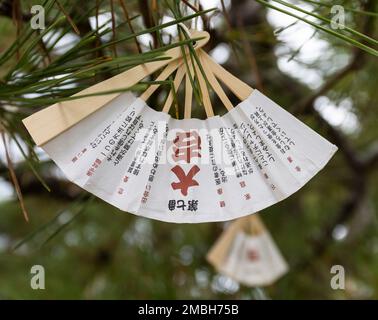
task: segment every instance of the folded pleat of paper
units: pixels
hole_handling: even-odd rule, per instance
[[[165,113],[156,111],[131,93],[123,93],[86,118],[42,146],[46,152],[72,182],[122,210],[131,213],[168,222],[189,223],[230,220],[261,210],[293,194],[311,179],[331,158],[337,148],[257,90],[254,90],[249,97],[223,116],[214,116],[205,120],[193,119],[176,120]]]

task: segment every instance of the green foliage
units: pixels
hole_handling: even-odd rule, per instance
[[[336,1],[344,6],[347,14],[346,29],[334,30],[329,27],[330,9],[335,1],[300,0],[291,2],[278,0],[232,1],[227,13],[220,10],[194,10],[183,1],[112,1],[89,1],[81,2],[46,0],[43,4],[46,11],[47,29],[40,31],[30,29],[28,7],[41,1],[21,1],[22,15],[13,21],[2,0],[0,4],[0,126],[22,157],[14,166],[31,222],[25,224],[17,198],[0,202],[0,298],[13,299],[67,299],[105,299],[236,298],[257,299],[261,293],[273,299],[313,299],[378,298],[378,282],[377,185],[377,140],[378,132],[376,107],[378,99],[377,28],[377,1]],[[212,37],[207,51],[227,42],[233,48],[225,68],[257,88],[260,76],[265,93],[297,115],[304,122],[340,147],[340,151],[321,173],[295,195],[263,211],[262,216],[291,268],[290,273],[273,285],[263,290],[240,287],[229,279],[218,275],[205,260],[205,255],[222,231],[222,223],[175,225],[146,219],[122,212],[79,190],[59,176],[50,161],[39,161],[36,148],[21,123],[24,117],[46,106],[69,99],[79,91],[141,63],[163,59],[162,53],[173,46],[189,47],[192,59],[197,60],[191,41],[181,27],[179,41],[166,36],[164,29],[182,22],[187,23],[200,18]],[[293,50],[276,38],[301,22],[310,25],[314,29],[313,37],[326,41],[328,48],[321,58],[310,62],[300,61],[299,57],[307,42]],[[358,121],[358,130],[344,132],[339,126],[330,124],[321,117],[314,106],[315,99],[306,105],[306,99],[325,96],[339,108],[347,100]],[[318,72],[326,88],[310,88],[302,81],[282,72],[276,62],[283,56],[276,47],[285,48],[287,63],[294,61]],[[162,84],[150,104],[158,106],[172,85],[172,80],[157,82],[151,77],[135,87],[122,89],[142,92],[149,84]],[[347,290],[335,291],[330,288],[330,267],[335,264],[343,264],[347,274]],[[46,268],[46,290],[35,291],[30,288],[30,267],[37,263]],[[268,8],[298,19],[290,25],[274,30],[266,18]],[[195,81],[191,79],[195,95],[193,114],[200,118],[204,116],[200,92]],[[108,12],[107,23],[92,28],[87,18]],[[11,182],[5,159],[0,159],[1,181]],[[182,113],[183,94],[179,91],[175,99],[179,117]],[[339,227],[346,227],[349,235],[338,240],[335,231]],[[148,45],[135,44],[142,35],[150,35],[152,40]],[[213,96],[216,114],[222,114],[221,104]],[[66,49],[59,48],[59,40],[69,38]],[[170,16],[173,20],[163,23],[164,16]],[[112,7],[117,23],[112,25]],[[345,64],[345,72],[337,75]]]

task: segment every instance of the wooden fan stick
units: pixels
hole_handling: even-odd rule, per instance
[[[254,89],[233,75],[213,60],[205,51],[201,50],[202,55],[207,62],[214,75],[228,87],[238,98],[242,101],[248,98]]]
[[[211,250],[206,257],[209,262],[213,264],[218,268],[224,261],[228,253],[238,232],[242,231],[245,226],[245,220],[242,218],[240,218],[235,220],[227,227],[226,231],[222,233],[221,237],[219,238],[214,246],[214,249]]]
[[[262,221],[258,215],[259,214],[255,213],[247,217],[247,218],[249,221],[249,232],[250,230],[251,234],[258,235],[266,231],[264,230],[266,229]]]
[[[202,96],[202,99],[207,117],[211,117],[214,116],[214,112],[212,106],[211,101],[208,90],[207,85],[200,69],[197,63],[195,64],[196,74],[199,84]]]
[[[185,66],[183,65],[181,65],[178,69],[176,73],[175,78],[173,84],[174,88],[171,89],[169,93],[163,108],[162,111],[168,113],[172,104],[175,92],[177,92],[180,85],[182,81],[185,74]]]
[[[218,96],[224,105],[227,109],[229,112],[233,107],[233,106],[231,102],[220,85],[218,81],[214,75],[212,70],[208,63],[207,59],[204,56],[202,50],[199,53],[199,57],[202,65],[204,69],[209,82],[212,88]]]
[[[185,89],[185,98],[184,115],[184,119],[189,119],[191,118],[192,106],[192,101],[193,89],[192,84],[190,80],[190,75],[194,75],[194,72],[192,64],[190,62],[189,66],[189,70],[186,70]]]
[[[41,146],[76,124],[108,103],[122,93],[118,93],[99,95],[61,102],[46,108],[24,119],[23,122],[37,145]],[[82,95],[87,95],[114,90],[119,90],[131,87],[147,76],[170,63],[171,61],[182,57],[182,52],[181,47],[176,47],[169,50],[164,54],[171,59],[156,61],[137,66],[120,74],[81,91],[73,96],[79,97]],[[206,32],[192,32],[192,38],[203,38],[196,41],[195,50],[199,49],[207,43],[210,35]]]
[[[169,63],[167,67],[160,73],[156,80],[157,81],[163,81],[167,79],[176,69],[182,65],[183,61],[182,59],[178,59]],[[149,86],[147,90],[141,95],[140,96],[141,99],[145,101],[155,92],[160,85],[161,84],[154,84],[150,86]]]
[[[239,218],[235,221],[235,225],[238,225],[240,230],[242,230],[247,233],[253,235],[258,235],[266,231],[266,228],[258,214],[259,213],[255,213],[250,215]]]

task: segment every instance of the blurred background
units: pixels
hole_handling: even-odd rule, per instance
[[[0,299],[179,299],[188,298],[211,299],[378,299],[378,225],[376,208],[378,204],[378,118],[377,113],[378,89],[377,37],[378,29],[378,2],[374,0],[285,0],[248,0],[156,1],[150,0],[44,1],[0,0]],[[286,200],[264,210],[261,216],[290,266],[290,272],[273,285],[263,288],[247,288],[227,277],[219,274],[206,262],[205,255],[228,224],[222,223],[207,223],[192,225],[179,225],[150,220],[123,212],[91,196],[68,181],[40,148],[36,148],[21,122],[23,118],[87,87],[143,62],[156,58],[177,36],[177,21],[182,21],[189,27],[206,30],[212,35],[206,49],[215,60],[241,79],[264,93],[337,146],[339,150],[329,164],[301,190]],[[32,290],[30,286],[30,269],[35,264],[44,265],[46,274],[46,290]],[[342,265],[345,269],[345,290],[333,290],[330,285],[332,265]],[[33,29],[30,24],[32,5],[42,5],[45,10],[45,30]],[[152,99],[150,106],[162,107],[163,87]],[[181,93],[173,115],[183,117]],[[195,117],[205,117],[203,108],[194,105]],[[220,103],[214,103],[217,114],[225,113]],[[330,24],[336,17],[344,26]],[[142,85],[132,89],[139,93],[146,88]]]

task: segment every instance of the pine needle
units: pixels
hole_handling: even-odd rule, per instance
[[[73,20],[67,12],[62,5],[59,0],[56,0],[56,2],[60,10],[65,16],[67,20],[76,34],[79,35],[80,35],[80,31],[76,25]]]
[[[10,177],[15,188],[16,193],[19,200],[20,206],[24,216],[26,222],[29,222],[29,218],[25,205],[20,186],[15,172],[11,158],[9,152],[8,146],[6,140],[5,134],[5,130],[2,124],[0,122],[0,131],[5,151],[8,169],[9,171]]]

